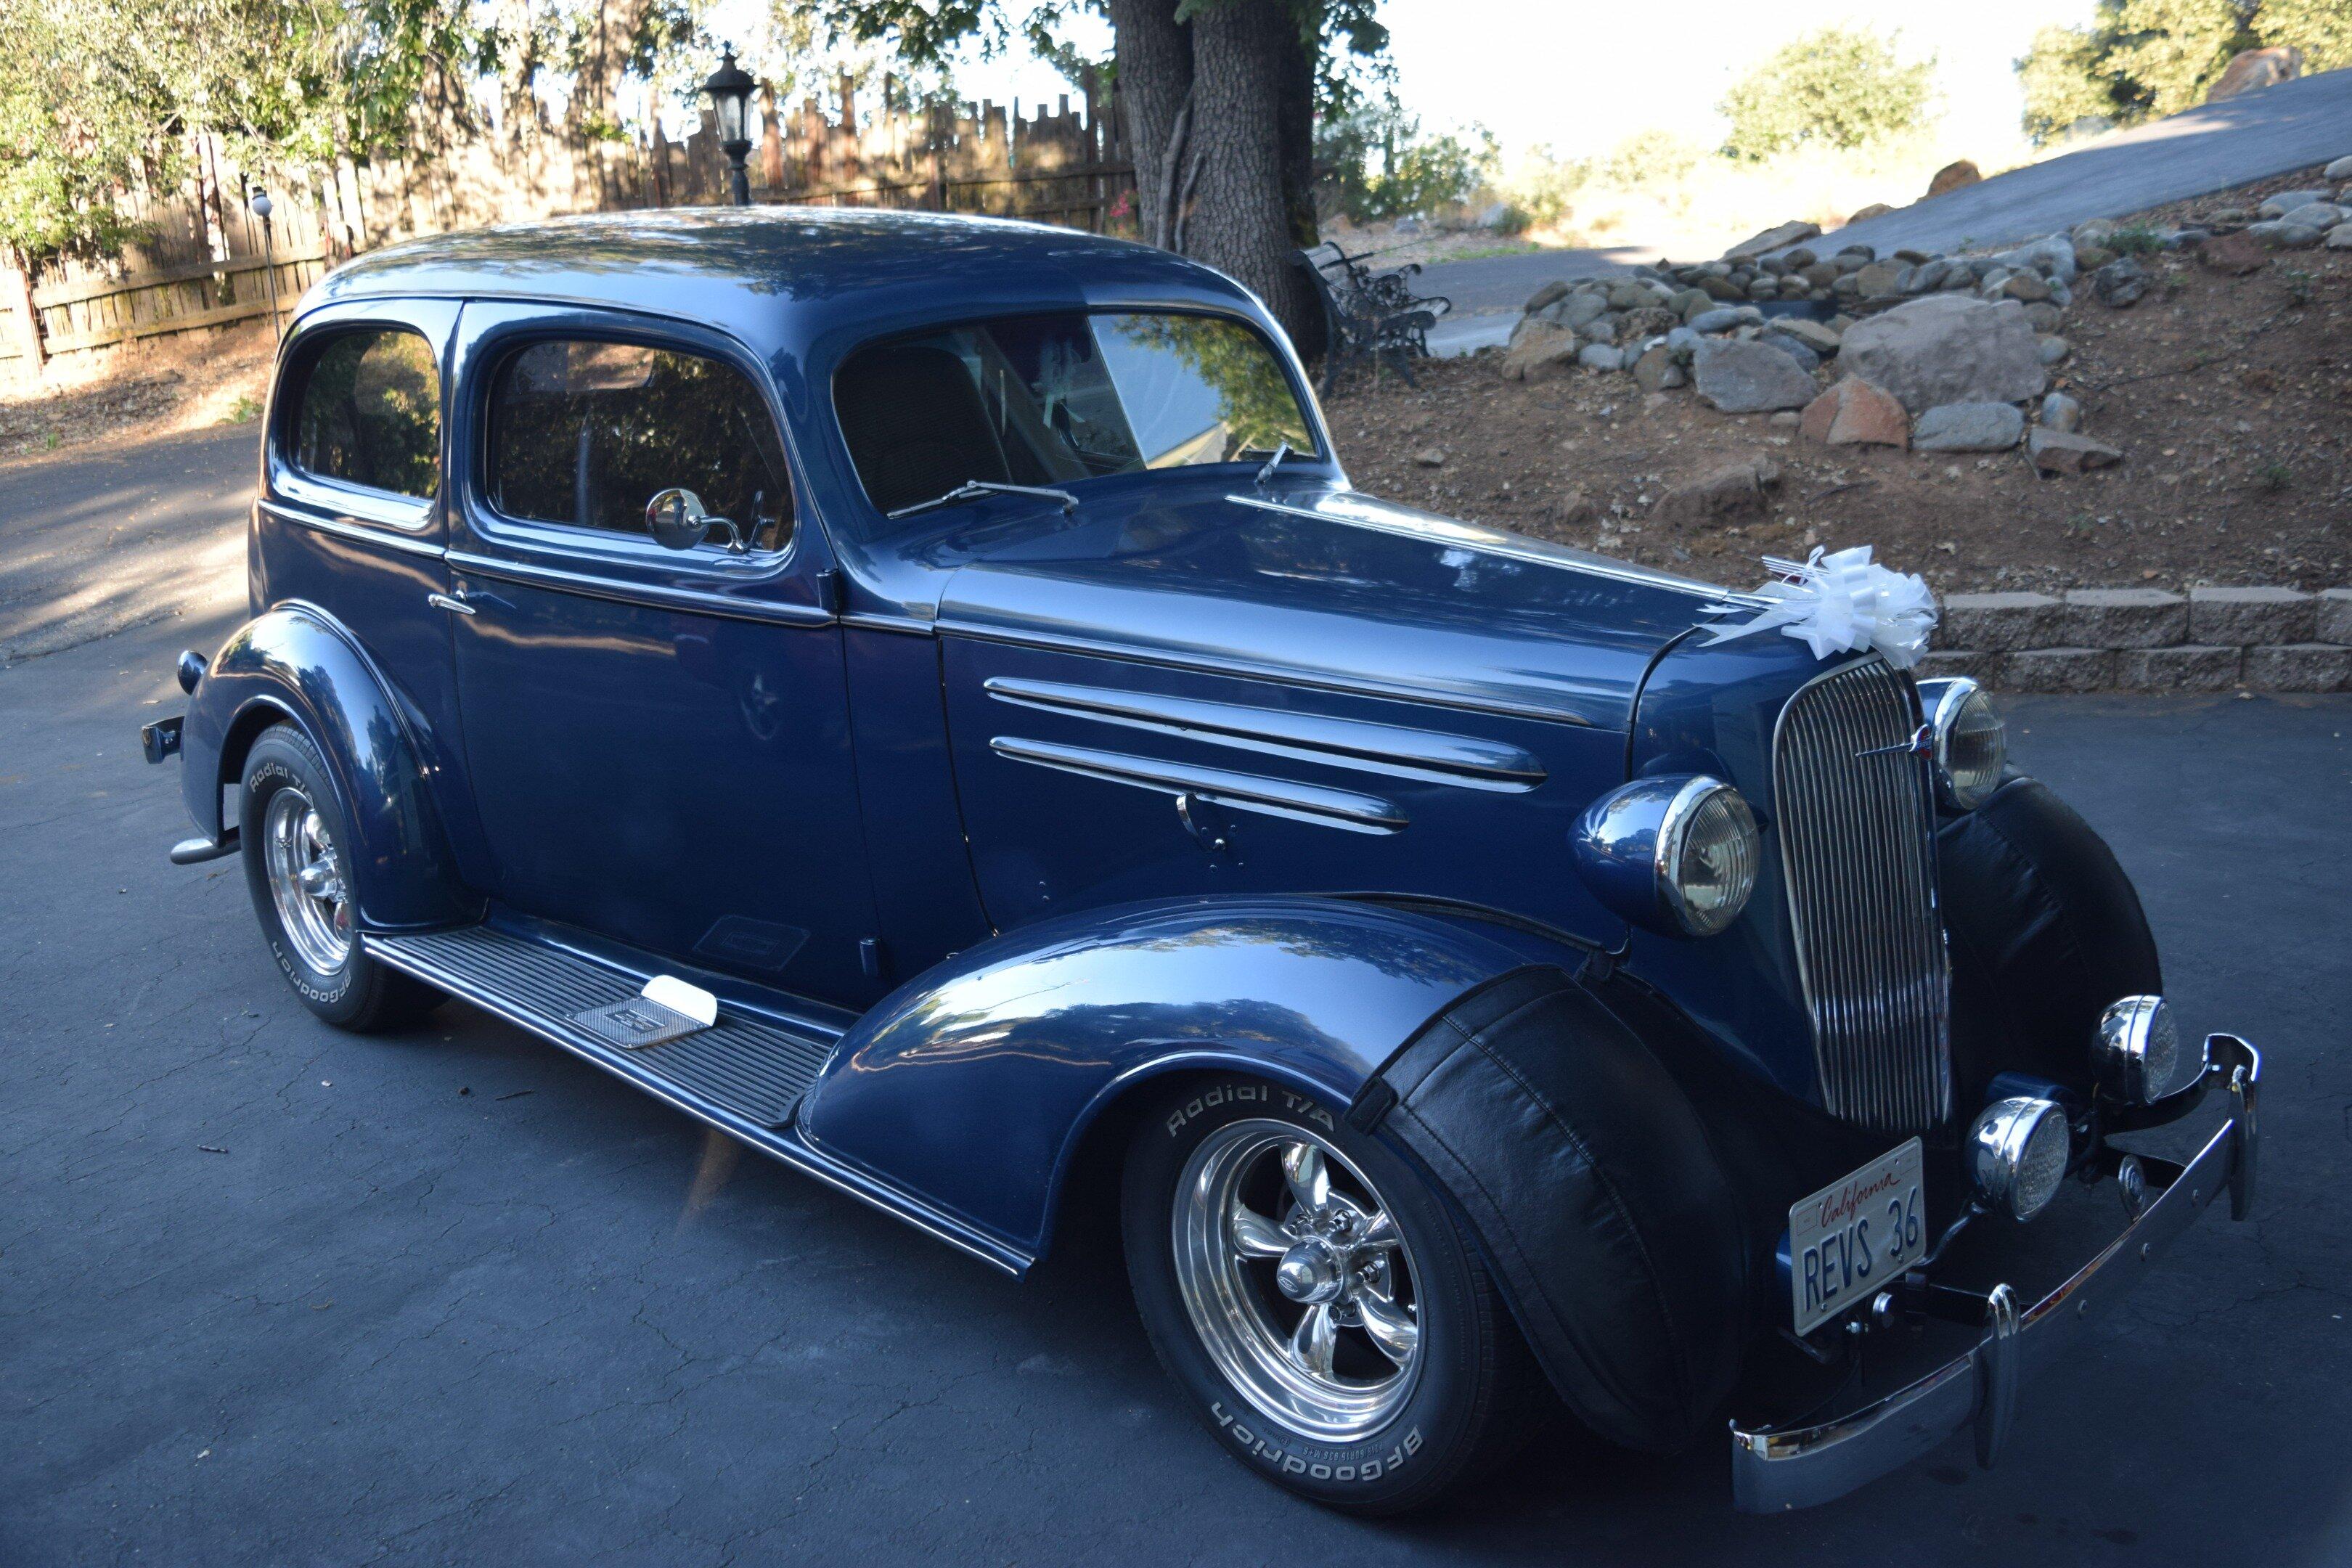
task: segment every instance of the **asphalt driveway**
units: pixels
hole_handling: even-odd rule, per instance
[[[162,850],[184,830],[176,765],[144,767],[133,728],[176,707],[171,655],[219,641],[234,611],[93,637],[0,670],[0,1562],[16,1564],[1129,1563],[2323,1563],[2352,1560],[2352,1072],[2341,1047],[2352,1004],[2343,867],[2352,863],[2352,700],[2018,700],[2016,751],[2108,832],[2145,893],[2187,1023],[2243,1031],[2268,1052],[2263,1186],[2252,1226],[2209,1217],[2064,1369],[2028,1390],[2012,1451],[1996,1473],[1976,1472],[1964,1441],[1834,1507],[1775,1520],[1731,1513],[1721,1443],[1676,1458],[1624,1457],[1550,1436],[1435,1514],[1380,1525],[1320,1513],[1255,1481],[1179,1408],[1133,1321],[1116,1257],[1090,1244],[1018,1285],[698,1128],[591,1068],[458,1005],[407,1037],[346,1037],[314,1022],[269,968],[234,861],[174,869]],[[235,532],[248,445],[147,447],[107,461],[118,508],[90,512],[58,592],[96,591],[132,549],[194,548]],[[83,484],[73,460],[0,472],[0,582],[28,534]],[[136,546],[107,543],[122,506],[170,521]]]
[[[2339,69],[2239,96],[2101,138],[2075,151],[1850,226],[1811,246],[1826,251],[1849,244],[1869,244],[1882,255],[1907,247],[1937,253],[2019,242],[2098,217],[2116,217],[2352,154],[2352,69]],[[1526,300],[1548,281],[1604,275],[1660,258],[1655,250],[1624,247],[1603,250],[1553,250],[1431,265],[1416,283],[1416,291],[1453,297],[1455,308],[1429,336],[1433,353],[1460,354],[1505,343]],[[1726,247],[1747,237],[1727,233]]]

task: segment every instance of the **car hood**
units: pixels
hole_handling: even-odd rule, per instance
[[[1713,586],[1336,489],[1262,493],[1232,482],[1205,486],[1161,476],[1144,485],[1091,486],[1084,506],[1067,516],[1048,510],[978,521],[937,542],[928,552],[933,565],[953,565],[938,609],[941,631],[1177,662],[1488,710],[1624,729],[1646,668],[1666,643],[1706,620],[1698,612],[1721,592]]]

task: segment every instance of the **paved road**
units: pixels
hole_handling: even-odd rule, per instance
[[[1905,247],[1946,251],[2023,240],[2101,216],[2118,216],[2352,154],[2352,68],[2283,84],[2104,138],[2094,145],[1836,231],[1835,244],[1868,243],[1884,254]],[[1433,265],[1423,273],[1423,287],[1456,299],[1455,311],[1432,336],[1433,352],[1461,354],[1505,342],[1525,300],[1548,280],[1596,275],[1656,258],[1656,252],[1629,247],[1605,251],[1554,251]]]
[[[1441,355],[1464,353],[1505,342],[1527,300],[1543,283],[1557,279],[1604,276],[1659,259],[1656,250],[1629,247],[1584,249],[1569,248],[1432,264],[1415,284],[1416,292],[1444,295],[1453,301],[1453,309],[1430,334],[1432,352]]]
[[[266,963],[235,862],[175,870],[161,850],[184,830],[175,768],[142,765],[131,729],[173,704],[170,655],[226,633],[224,618],[133,629],[0,670],[0,1562],[16,1564],[718,1564],[772,1562],[1795,1564],[1906,1563],[2324,1563],[2352,1559],[2352,1489],[2342,1439],[2352,1407],[2352,1069],[2340,1047],[2352,987],[2343,952],[2352,702],[2021,700],[2017,750],[2115,838],[2168,945],[2169,989],[2193,1025],[2242,1028],[2270,1052],[2260,1223],[2203,1226],[2092,1339],[2086,1359],[2031,1388],[2011,1459],[1983,1476],[1960,1444],[1834,1508],[1769,1521],[1729,1512],[1721,1445],[1671,1458],[1619,1457],[1552,1436],[1438,1513],[1396,1524],[1360,1524],[1295,1503],[1248,1477],[1179,1410],[1133,1322],[1116,1258],[1089,1242],[1017,1286],[793,1173],[745,1156],[590,1068],[459,1005],[407,1037],[351,1038],[315,1024]],[[172,447],[128,455],[110,471],[130,503],[184,508],[192,530],[234,521],[227,488]],[[0,539],[14,539],[30,494],[18,471],[0,489]],[[115,569],[92,518],[89,576]]]
[[[243,602],[241,513],[254,483],[255,426],[163,439],[132,448],[91,449],[37,463],[0,463],[0,667],[111,635],[128,626],[224,614]]]
[[[2094,218],[2119,216],[2352,154],[2352,69],[2342,69],[2264,89],[2107,136],[2083,150],[2028,166],[1836,231],[1835,244],[1868,243],[1884,254],[1906,247],[1937,252],[2032,238]]]

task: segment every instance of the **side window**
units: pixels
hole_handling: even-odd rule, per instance
[[[735,521],[755,550],[779,549],[790,534],[792,502],[782,447],[764,401],[745,374],[723,361],[680,352],[604,341],[555,339],[516,351],[499,368],[489,394],[486,487],[491,507],[511,518],[644,535],[648,501],[664,490],[680,487],[700,498],[705,512]],[[711,542],[724,542],[724,531],[712,530]]]
[[[405,328],[341,331],[325,341],[304,373],[293,428],[293,466],[313,476],[417,498],[430,498],[437,491],[440,426],[439,382],[431,347],[423,336]]]

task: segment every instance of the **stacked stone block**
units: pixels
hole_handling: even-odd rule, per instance
[[[2237,690],[2352,692],[2352,587],[2314,594],[2279,587],[2199,588],[2183,595],[2155,589],[2077,589],[2060,596],[2021,592],[1952,595],[1944,599],[1937,647],[1922,665],[1921,676],[1968,675],[1999,689],[2067,692],[2114,690],[2207,693]]]

